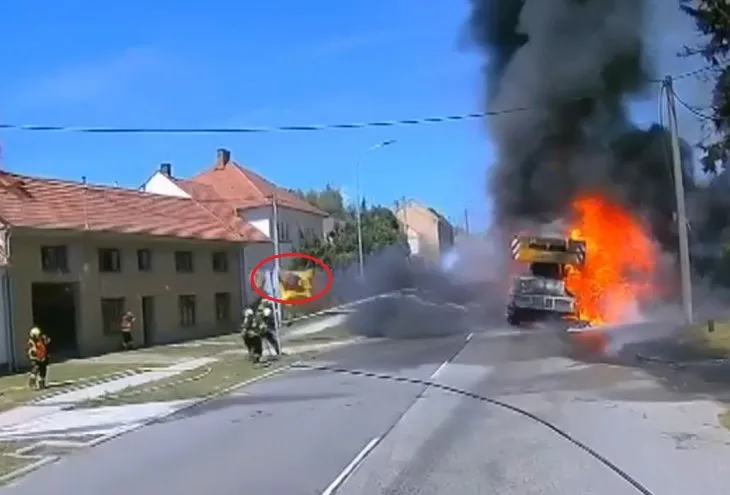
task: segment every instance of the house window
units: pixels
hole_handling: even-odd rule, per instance
[[[180,295],[178,303],[180,316],[180,325],[184,327],[190,327],[196,324],[196,295]]]
[[[40,249],[42,270],[48,272],[69,272],[68,263],[68,253],[67,246],[63,245],[59,245],[57,246],[42,246]]]
[[[101,298],[101,307],[103,327],[103,333],[107,335],[119,334],[122,316],[124,313],[125,299],[123,298]]]
[[[98,249],[98,255],[99,271],[107,273],[110,272],[121,272],[121,254],[119,249]]]
[[[151,249],[137,249],[137,258],[138,270],[141,271],[148,272],[152,270]]]
[[[228,253],[224,251],[219,252],[214,252],[212,256],[212,263],[213,271],[220,273],[228,272],[229,268],[228,263]]]
[[[282,242],[289,242],[290,240],[289,226],[287,223],[283,222],[279,222],[278,225],[278,233],[279,241]]]
[[[193,253],[190,251],[175,251],[175,264],[177,272],[182,272],[189,273],[193,272]]]
[[[219,322],[229,322],[231,318],[231,293],[216,293],[214,297],[215,299],[215,304],[216,320]]]

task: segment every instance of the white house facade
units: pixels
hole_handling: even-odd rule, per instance
[[[214,168],[189,180],[173,178],[170,164],[163,164],[139,189],[150,193],[198,200],[204,207],[208,203],[223,202],[236,212],[238,217],[255,228],[273,242],[267,243],[250,243],[242,246],[242,263],[245,269],[244,293],[249,301],[256,295],[247,280],[252,269],[262,260],[274,254],[274,209],[271,198],[276,198],[277,207],[279,247],[280,253],[297,252],[305,238],[324,238],[331,223],[327,215],[299,198],[293,197],[292,193],[273,185],[264,179],[230,161],[230,156],[226,150],[219,150],[217,163]],[[217,196],[213,199],[207,195],[203,198],[196,193],[201,187],[212,194],[223,189],[227,194]],[[235,182],[240,183],[240,194],[228,194],[230,186]],[[225,184],[226,189],[218,185]]]

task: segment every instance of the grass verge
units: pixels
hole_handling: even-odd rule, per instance
[[[88,408],[146,403],[151,402],[161,402],[196,399],[220,392],[237,384],[264,374],[272,370],[299,360],[312,358],[313,353],[284,356],[279,361],[272,361],[259,365],[254,365],[242,354],[232,354],[219,356],[219,360],[209,366],[182,373],[174,377],[149,384],[125,390],[117,394],[105,396],[79,403],[76,408]]]
[[[50,365],[48,373],[48,389],[41,391],[32,390],[28,388],[28,373],[22,373],[0,377],[0,411],[8,410],[40,397],[70,389],[99,380],[109,379],[122,372],[133,370],[137,367],[125,364],[92,363],[85,361],[77,360]]]
[[[707,355],[708,358],[717,358],[730,357],[730,321],[726,320],[722,320],[711,323],[706,321],[696,324],[689,329],[687,343],[696,350]]]

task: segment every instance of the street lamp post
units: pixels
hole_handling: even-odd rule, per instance
[[[365,154],[380,148],[394,144],[397,140],[387,140],[370,147],[366,151],[356,162],[355,166],[356,178],[356,195],[357,199],[356,204],[358,248],[358,253],[359,271],[360,279],[364,279],[364,258],[363,247],[362,224],[362,218],[361,203],[362,203],[360,187],[360,164],[362,159]]]

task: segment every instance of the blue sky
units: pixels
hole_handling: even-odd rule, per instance
[[[275,0],[181,2],[177,3],[131,1],[111,3],[86,1],[6,0],[3,4],[0,63],[0,120],[6,123],[81,126],[162,127],[223,127],[352,122],[458,114],[481,110],[483,92],[478,53],[464,47],[463,24],[468,15],[468,0],[389,0],[376,9],[372,0],[319,0],[315,3]],[[216,147],[228,147],[236,160],[284,187],[318,188],[329,182],[354,195],[355,163],[361,157],[361,185],[369,201],[390,205],[402,195],[422,200],[460,222],[467,207],[472,227],[483,228],[489,213],[485,190],[485,171],[494,158],[483,121],[369,130],[233,135],[101,135],[8,131],[0,134],[3,167],[24,174],[50,176],[137,187],[163,162],[172,162],[174,175],[189,176],[213,163]],[[658,71],[676,73],[702,65],[697,61],[678,61],[674,55],[692,26],[675,14],[660,14],[655,39]],[[677,88],[692,103],[700,103],[707,90],[685,80]],[[649,123],[657,113],[655,101],[633,107],[638,120]],[[369,147],[388,138],[398,143],[371,153],[363,153]],[[696,132],[696,121],[682,114],[685,134]]]

